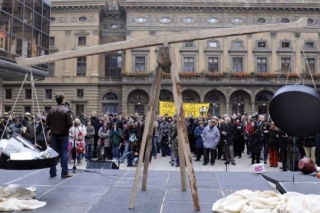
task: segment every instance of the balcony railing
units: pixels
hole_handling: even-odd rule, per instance
[[[278,85],[291,84],[301,83],[308,84],[313,84],[311,77],[302,77],[302,79],[295,77],[289,77],[287,81],[287,76],[271,77],[262,77],[252,76],[248,77],[248,76],[244,77],[226,76],[180,76],[180,81],[185,84],[186,83],[194,84],[205,85],[212,83],[217,84],[280,84]],[[124,84],[151,84],[153,80],[153,76],[124,76],[122,77],[107,77],[101,78],[100,82],[118,82]],[[167,75],[162,77],[162,83],[171,83],[171,77]],[[320,78],[315,76],[314,80],[317,85],[320,84]]]

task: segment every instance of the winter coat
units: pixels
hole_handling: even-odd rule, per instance
[[[159,125],[158,121],[154,121],[153,126],[153,135],[154,137],[158,137],[159,133]]]
[[[111,133],[110,129],[106,129],[104,133],[104,129],[102,126],[99,130],[98,134],[99,138],[97,144],[99,145],[101,144],[101,140],[104,139],[104,147],[110,147],[110,141],[111,141],[110,139]]]
[[[112,144],[117,146],[121,143],[123,139],[121,130],[118,128],[115,130],[111,130],[111,134],[110,139],[111,137]]]
[[[161,122],[159,126],[159,131],[158,140],[159,144],[163,139],[163,142],[168,141],[168,140],[170,125],[167,121],[163,121],[165,122]]]
[[[218,143],[220,139],[220,133],[217,127],[216,126],[210,127],[209,125],[205,127],[202,134],[203,145],[205,149],[206,148],[215,149],[218,144]]]
[[[270,128],[269,131],[268,144],[268,148],[271,149],[279,149],[278,131],[276,130],[274,130]]]
[[[233,145],[234,143],[233,139],[235,134],[235,129],[233,124],[231,123],[227,124],[224,122],[222,122],[220,126],[221,139],[222,141],[226,141],[228,145]]]
[[[94,127],[90,125],[91,126],[87,126],[86,129],[87,133],[85,137],[85,143],[89,145],[90,144],[94,144],[94,141],[95,131]]]
[[[177,122],[176,121],[172,121],[170,124],[170,138],[172,139],[176,139],[177,137]]]
[[[74,139],[78,140],[79,134],[79,132],[81,132],[83,136],[83,139],[86,135],[86,127],[81,124],[78,126],[72,126],[69,130],[69,140],[73,140]]]
[[[282,150],[286,150],[287,152],[288,145],[288,141],[287,143],[288,138],[287,137],[289,136],[285,137],[286,134],[283,132],[279,132],[279,148]]]
[[[260,144],[261,136],[261,132],[259,128],[254,128],[250,133],[249,131],[247,135],[248,139],[248,140],[250,144],[252,153],[259,153],[260,151]]]
[[[195,129],[194,133],[196,140],[196,142],[195,147],[199,149],[202,149],[203,147],[203,142],[201,134],[203,133],[205,127],[201,128],[202,127],[198,126]]]

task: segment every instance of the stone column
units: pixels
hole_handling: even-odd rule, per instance
[[[252,34],[249,34],[247,37],[247,49],[248,53],[247,58],[247,72],[249,73],[255,71],[254,68],[254,56],[252,50],[253,52],[253,45],[252,38]]]
[[[229,101],[227,101],[226,104],[226,114],[230,115],[229,114]]]
[[[274,71],[279,70],[278,67],[279,67],[277,57],[277,47],[276,32],[271,32],[271,52],[272,50],[271,59],[271,68],[270,72],[276,72]]]
[[[295,51],[295,55],[293,59],[294,62],[296,62],[292,64],[291,72],[295,72],[294,73],[297,71],[299,73],[301,73],[303,68],[302,66],[302,62],[301,45],[299,40],[300,36],[300,32],[295,32],[296,41],[292,41],[296,43],[293,44],[293,50]]]
[[[255,110],[255,104],[256,103],[252,102],[252,114],[254,114]]]
[[[76,60],[76,58],[72,59],[63,60],[64,65],[64,69],[61,71],[63,72],[62,75],[64,77],[70,77],[72,72],[74,71],[74,66],[73,66]],[[72,43],[71,32],[70,30],[66,30],[65,33],[65,51],[72,49]]]
[[[223,58],[222,56],[223,61],[221,63],[221,72],[227,71],[227,69],[231,69],[230,61],[230,57],[228,51],[228,50],[230,47],[229,41],[228,37],[223,37],[222,41],[222,45],[221,43],[223,50]]]
[[[91,74],[87,73],[93,77],[98,77],[99,75],[99,64],[103,63],[101,62],[103,61],[99,62],[99,55],[94,55],[92,56],[91,57],[92,63],[92,67]],[[92,45],[94,46],[99,45],[99,32],[101,31],[97,30],[93,30],[93,41]]]

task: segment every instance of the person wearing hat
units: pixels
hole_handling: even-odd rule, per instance
[[[21,124],[25,127],[27,127],[28,126],[31,114],[28,112],[27,111],[24,115],[24,116],[21,121]]]

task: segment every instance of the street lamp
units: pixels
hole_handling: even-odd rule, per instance
[[[267,104],[263,103],[263,107],[264,106]]]

